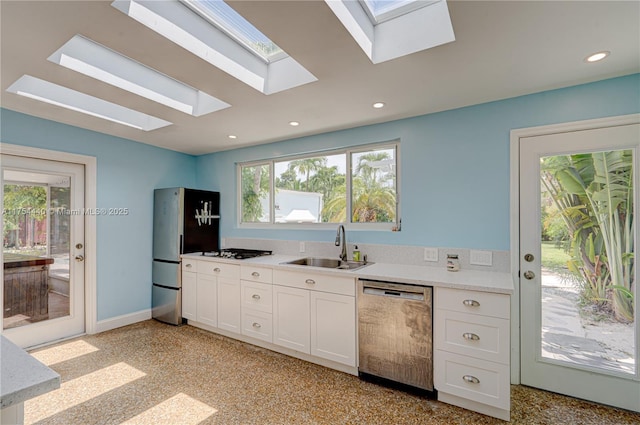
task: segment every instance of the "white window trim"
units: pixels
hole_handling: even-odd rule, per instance
[[[304,153],[247,162],[236,162],[236,225],[238,229],[289,230],[322,230],[335,229],[336,225],[343,224],[349,231],[389,231],[394,229],[401,230],[400,149],[400,138],[389,141],[329,150]],[[275,194],[274,175],[274,166],[275,162],[287,161],[318,156],[324,156],[342,154],[346,154],[346,172],[347,210],[351,212],[352,195],[351,190],[352,171],[351,166],[351,154],[356,153],[384,149],[395,149],[396,183],[396,221],[383,223],[360,223],[356,222],[316,223],[311,224],[305,223],[274,223],[275,212],[273,199]],[[269,188],[270,222],[266,223],[252,222],[242,222],[242,167],[269,165]]]

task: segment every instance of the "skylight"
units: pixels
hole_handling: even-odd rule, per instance
[[[437,2],[439,0],[360,0],[367,13],[368,13],[374,24],[377,24],[410,12]]]
[[[455,40],[446,0],[362,0],[358,1],[348,0],[324,0],[327,4],[374,64],[380,63],[441,45]]]
[[[82,36],[76,35],[50,56],[48,60],[94,78],[193,116],[199,116],[229,107],[229,104],[154,70]]]
[[[210,21],[217,27],[222,30],[252,52],[267,62],[271,62],[286,57],[286,53],[265,35],[256,28],[233,9],[224,0],[180,0],[199,14]]]
[[[10,86],[7,91],[12,93],[99,118],[144,131],[150,131],[173,124],[172,123],[86,94],[37,78],[28,75],[24,75]]]
[[[258,54],[235,36],[231,36],[228,29],[222,30],[219,24],[213,24],[213,18],[194,12],[192,3],[198,3],[198,7],[205,7],[198,2],[191,2],[189,6],[178,0],[157,1],[135,0],[114,0],[112,6],[171,41],[257,90],[268,95],[315,81],[318,79],[290,56],[278,54],[279,59],[275,60],[275,55],[268,60]],[[256,37],[252,43],[260,43],[261,39]]]

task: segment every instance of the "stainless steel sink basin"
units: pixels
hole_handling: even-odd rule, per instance
[[[327,258],[307,257],[299,259],[283,263],[283,264],[287,264],[307,266],[327,268],[353,270],[358,269],[367,265],[374,264],[369,262],[343,261],[339,259]]]

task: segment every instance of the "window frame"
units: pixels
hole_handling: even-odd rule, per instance
[[[351,230],[384,231],[399,231],[401,227],[401,215],[400,138],[387,141],[335,149],[314,151],[259,160],[236,163],[236,227],[242,229],[250,229],[323,230],[332,229],[341,224]],[[346,178],[346,202],[349,220],[345,222],[325,223],[275,223],[275,163],[279,162],[340,154],[345,154]],[[395,153],[395,176],[396,216],[394,222],[382,222],[368,223],[352,222],[352,186],[353,172],[351,160],[353,154],[376,150],[383,150],[386,149],[393,149]],[[244,167],[264,166],[268,164],[269,174],[269,222],[242,222],[242,171]]]

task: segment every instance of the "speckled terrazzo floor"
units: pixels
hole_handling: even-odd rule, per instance
[[[204,424],[502,424],[506,422],[418,396],[366,382],[352,376],[203,331],[189,326],[173,327],[153,321],[147,321],[96,335],[86,336],[36,350],[31,353],[62,375],[62,388],[25,403],[25,424],[104,424],[194,425]],[[640,424],[640,415],[521,386],[512,386],[512,424],[598,424]]]

